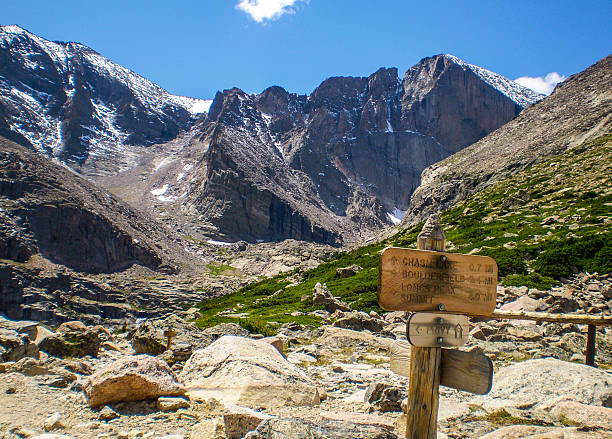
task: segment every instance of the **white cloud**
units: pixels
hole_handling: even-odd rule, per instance
[[[291,14],[295,13],[295,9],[293,5],[299,2],[308,2],[308,0],[241,0],[237,3],[236,8],[245,12],[251,16],[256,22],[261,23],[267,20],[274,20],[287,13]]]
[[[552,72],[543,77],[530,77],[526,76],[515,79],[514,81],[523,86],[531,89],[535,91],[543,94],[548,95],[554,90],[555,85],[565,80],[566,77],[556,72]]]

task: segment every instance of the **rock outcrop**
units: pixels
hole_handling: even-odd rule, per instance
[[[69,358],[88,356],[97,357],[102,340],[100,338],[98,333],[95,329],[86,327],[82,322],[67,322],[62,324],[54,334],[49,334],[37,343],[41,350],[51,355],[62,358],[71,357]]]
[[[489,394],[481,399],[487,401],[492,407],[515,404],[519,405],[534,404],[545,405],[552,400],[562,397],[568,397],[577,402],[585,404],[612,407],[612,372],[597,369],[581,364],[571,363],[551,358],[545,358],[526,361],[503,368],[495,373],[493,386]]]

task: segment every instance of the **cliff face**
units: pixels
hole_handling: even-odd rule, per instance
[[[404,224],[409,225],[424,219],[432,212],[447,209],[473,193],[534,163],[560,153],[611,131],[612,125],[612,55],[601,60],[584,71],[572,76],[558,86],[550,96],[523,111],[519,116],[481,140],[446,159],[429,167],[423,171],[421,184],[412,196]]]
[[[106,273],[120,271],[136,264],[156,270],[171,272],[177,269],[173,259],[171,247],[161,230],[111,195],[63,168],[5,139],[0,138],[0,253],[1,258],[25,263],[32,255],[39,254],[54,263],[66,266],[74,270],[92,273]]]
[[[0,26],[0,134],[49,157],[53,157],[88,175],[105,175],[133,165],[140,147],[171,140],[194,123],[195,117],[191,110],[200,100],[172,95],[144,78],[112,62],[86,46],[76,43],[52,42],[39,37],[17,26]]]
[[[173,143],[166,161],[152,160],[150,184],[141,191],[140,199],[144,204],[171,211],[174,216],[191,216],[186,227],[197,234],[199,227],[193,220],[213,225],[212,234],[220,239],[273,240],[292,238],[335,243],[341,240],[356,240],[400,220],[424,168],[475,141],[515,117],[523,107],[538,100],[540,96],[494,73],[465,63],[449,54],[423,59],[409,70],[401,81],[396,68],[382,68],[367,78],[337,77],[326,80],[308,96],[292,94],[279,87],[271,87],[257,95],[249,95],[236,88],[217,93],[207,117],[177,144]]]
[[[518,85],[501,77],[492,75],[487,71],[476,66],[471,66],[452,56],[439,56],[425,59],[406,72],[403,83],[404,91],[402,98],[402,115],[407,126],[418,132],[431,136],[447,147],[449,152],[454,153],[482,138],[518,115],[526,104],[534,103],[538,94],[521,89]]]

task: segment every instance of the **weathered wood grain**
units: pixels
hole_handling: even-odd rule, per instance
[[[441,348],[417,347],[413,345],[410,356],[409,389],[407,409],[407,418],[406,437],[412,439],[435,439],[437,435],[437,423],[439,400],[439,388],[441,367]],[[446,240],[444,232],[441,226],[437,215],[430,215],[417,239],[418,249],[427,250],[437,250],[444,251]]]
[[[464,345],[467,341],[469,337],[469,324],[467,316],[463,315],[459,315],[438,313],[415,313],[410,316],[407,325],[407,332],[408,340],[412,345],[422,347],[455,347]]]
[[[490,359],[485,355],[478,351],[467,352],[451,349],[442,349],[442,360],[441,385],[477,394],[485,394],[489,392],[492,386],[493,372],[493,365]]]
[[[467,352],[451,349],[441,349],[441,358],[440,385],[478,394],[485,394],[489,392],[492,384],[493,370],[493,365],[490,359],[485,355],[479,352]],[[398,375],[410,377],[410,371],[411,346],[407,341],[401,340],[397,340],[392,343],[390,348],[391,354],[390,362],[391,370]]]

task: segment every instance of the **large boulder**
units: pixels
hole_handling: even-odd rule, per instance
[[[572,363],[550,358],[524,361],[502,368],[495,373],[493,385],[489,394],[478,398],[484,406],[505,406],[531,404],[545,405],[551,400],[566,396],[577,402],[585,404],[612,407],[612,372],[595,368],[581,364]]]
[[[318,392],[313,382],[300,370],[285,359],[276,348],[264,341],[235,336],[223,336],[206,348],[195,351],[184,367],[180,377],[184,381],[189,393],[190,397],[201,398],[214,397],[227,404],[235,404],[252,408],[285,406],[290,405],[312,406],[320,401]]]
[[[317,282],[313,290],[313,294],[312,298],[314,306],[323,306],[327,312],[333,313],[336,311],[349,311],[352,309],[347,304],[332,296],[326,285]]]
[[[88,356],[97,357],[101,342],[99,331],[85,326],[82,322],[76,321],[62,323],[55,333],[51,333],[38,342],[39,349],[51,355],[62,358],[67,357],[79,357]]]
[[[116,402],[127,401],[134,401],[154,399],[163,396],[181,396],[185,394],[185,388],[165,362],[147,355],[137,355],[124,357],[95,372],[82,386],[89,406],[94,407]]]

